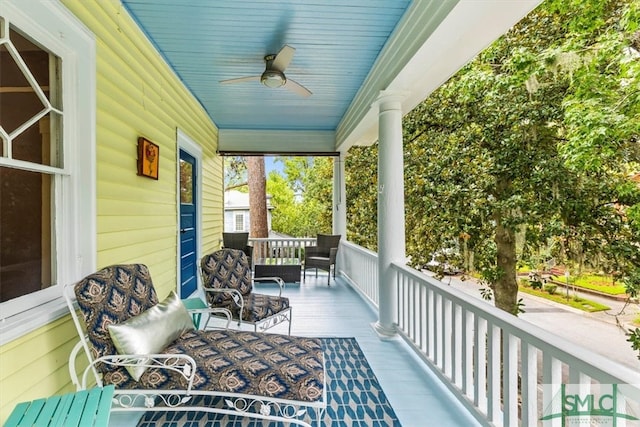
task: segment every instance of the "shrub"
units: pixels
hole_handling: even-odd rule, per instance
[[[544,290],[547,292],[552,295],[556,293],[557,287],[557,285],[551,284],[547,284],[544,286]]]
[[[530,284],[531,288],[536,289],[542,289],[542,282],[538,281],[531,281]]]
[[[547,282],[546,281],[539,272],[535,271],[533,271],[528,274],[528,279],[532,288],[535,289],[542,289],[543,284]]]

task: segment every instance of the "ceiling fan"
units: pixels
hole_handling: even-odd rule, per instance
[[[250,81],[259,81],[264,85],[270,88],[274,88],[283,87],[301,96],[308,97],[313,93],[297,82],[286,77],[284,71],[291,61],[295,52],[295,48],[285,44],[277,54],[269,54],[264,57],[266,65],[265,71],[261,75],[236,78],[220,81],[221,84],[232,84]]]

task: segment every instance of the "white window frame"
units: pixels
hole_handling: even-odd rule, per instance
[[[61,59],[61,70],[63,122],[63,169],[48,168],[53,174],[55,192],[53,199],[53,226],[55,230],[54,282],[51,287],[0,303],[0,346],[39,328],[69,313],[62,295],[62,285],[74,282],[96,270],[96,180],[95,176],[96,104],[96,58],[95,37],[78,19],[59,2],[43,0],[35,1],[13,0],[3,0],[0,15],[9,23]],[[0,167],[11,167],[42,171],[43,167],[31,167],[24,162],[0,157]]]

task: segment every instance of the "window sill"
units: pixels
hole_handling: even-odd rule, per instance
[[[70,313],[64,298],[60,296],[41,305],[5,318],[0,318],[0,346],[8,343],[40,328]]]

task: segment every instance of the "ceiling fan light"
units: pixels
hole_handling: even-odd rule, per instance
[[[266,70],[261,77],[261,83],[268,87],[273,88],[277,88],[282,86],[286,83],[286,79],[283,73],[279,71],[275,70]]]

